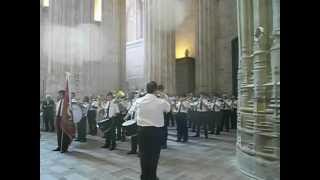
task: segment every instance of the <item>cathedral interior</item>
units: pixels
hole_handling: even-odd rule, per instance
[[[189,127],[189,139],[187,143],[177,142],[176,124],[168,124],[167,148],[161,151],[157,173],[160,180],[280,180],[280,0],[40,0],[40,104],[49,94],[55,100],[59,90],[64,89],[66,82],[66,72],[70,73],[69,88],[81,102],[84,96],[106,96],[108,92],[127,92],[144,90],[148,82],[153,81],[163,85],[168,96],[173,97],[188,94],[192,96],[203,94],[210,96],[226,96],[235,98],[238,102],[235,106],[235,125],[227,131],[222,131],[219,135],[211,133],[204,138],[202,128],[200,137],[193,137],[195,130]],[[62,154],[51,151],[56,147],[56,132],[45,131],[44,116],[40,116],[40,175],[42,180],[138,180],[140,176],[139,156],[125,153],[130,149],[130,137],[117,142],[117,148],[112,151],[100,148],[104,141],[100,132],[94,135],[90,135],[88,123],[85,143],[75,141],[70,145],[69,153]]]

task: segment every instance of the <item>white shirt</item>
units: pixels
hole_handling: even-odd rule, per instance
[[[169,112],[170,110],[170,105],[166,100],[158,98],[153,94],[148,93],[143,97],[137,99],[132,108],[130,108],[130,112],[136,109],[136,113],[137,125],[140,126],[146,126],[163,127],[164,125],[164,118],[163,113],[165,112]]]
[[[208,111],[207,105],[208,106],[209,106],[208,101],[207,99],[203,98],[202,101],[202,107],[200,110],[201,99],[200,99],[198,104],[197,105],[197,111],[200,112],[204,112]]]
[[[111,102],[111,105],[109,100],[104,106],[105,112],[105,117],[107,116],[109,104],[110,104],[109,113],[109,118],[113,117],[114,116],[118,113],[120,113],[118,105],[114,103],[113,99]]]
[[[56,105],[56,117],[59,113],[60,102],[62,101],[61,106],[60,112],[60,116],[62,116],[63,103],[63,99],[62,99],[58,101]]]
[[[189,108],[190,108],[190,106],[187,102],[183,101],[181,107],[180,112],[187,113]],[[179,108],[181,103],[180,100],[176,105],[176,112],[179,112]]]

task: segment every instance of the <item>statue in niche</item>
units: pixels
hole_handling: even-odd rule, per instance
[[[262,37],[264,34],[264,28],[260,26],[256,29],[255,33],[254,37],[255,35],[255,41],[259,41]]]
[[[185,57],[189,57],[189,50],[187,48],[185,51]]]

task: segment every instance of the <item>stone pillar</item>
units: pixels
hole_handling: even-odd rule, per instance
[[[195,2],[196,7],[197,17],[196,30],[197,28],[196,35],[196,93],[205,92],[210,93],[216,91],[216,84],[215,77],[216,79],[215,68],[215,51],[215,26],[219,23],[215,23],[217,18],[214,14],[216,12],[215,5],[216,0],[199,0]]]
[[[280,179],[280,119],[278,113],[280,99],[278,92],[280,87],[279,74],[280,68],[279,63],[280,45],[277,40],[278,33],[280,37],[280,28],[278,19],[279,4],[277,0],[273,1],[267,0],[238,0],[238,14],[239,24],[240,46],[239,81],[240,88],[239,89],[238,125],[237,138],[237,157],[240,170],[250,176],[257,179]],[[272,45],[272,37],[274,40]]]
[[[159,84],[163,84],[168,94],[176,94],[175,83],[175,18],[174,7],[172,4],[171,0],[145,0],[144,3],[145,20],[144,27],[145,56],[145,72],[146,82],[153,80]]]

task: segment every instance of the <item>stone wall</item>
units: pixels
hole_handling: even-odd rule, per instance
[[[129,88],[129,89],[144,88],[145,88],[144,71],[144,46],[143,39],[136,41],[128,43],[127,42],[126,55],[126,60],[127,80]]]
[[[80,0],[52,0],[49,8],[40,7],[41,24],[40,22],[41,43],[40,56],[42,77],[45,81],[46,87],[46,93],[55,95],[58,90],[64,88],[65,78],[65,72],[71,72],[74,80],[71,84],[72,91],[74,91],[80,96],[105,93],[110,90],[120,88],[123,84],[123,79],[125,75],[125,28],[124,24],[125,10],[125,0],[102,0],[102,21],[98,22],[94,21],[94,1]]]

